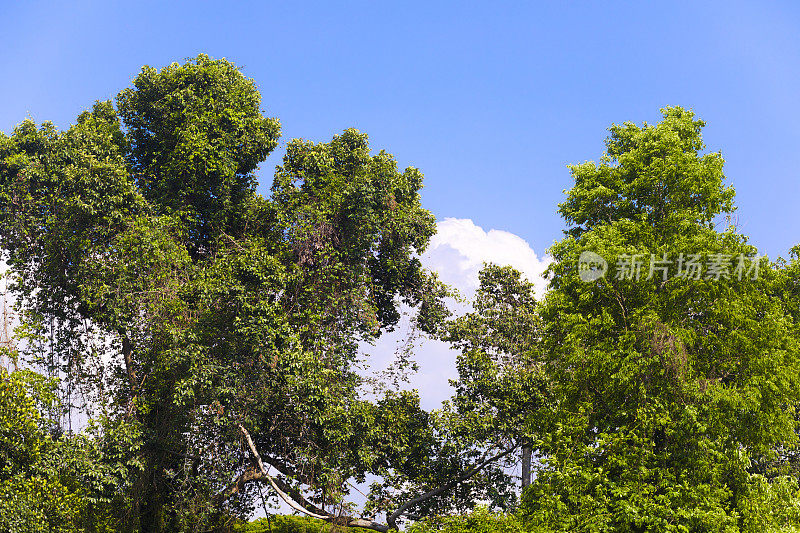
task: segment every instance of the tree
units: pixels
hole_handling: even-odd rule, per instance
[[[58,532],[113,531],[118,522],[114,516],[120,509],[120,501],[113,496],[120,481],[111,468],[106,467],[98,458],[102,453],[97,443],[83,435],[64,435],[54,423],[50,415],[60,409],[56,392],[57,383],[29,370],[18,370],[9,373],[0,366],[0,529],[11,532],[48,531]]]
[[[541,325],[533,284],[526,280],[516,269],[489,264],[479,272],[479,286],[472,306],[473,310],[449,322],[443,337],[461,352],[457,361],[459,379],[454,383],[456,393],[453,399],[454,419],[460,426],[460,432],[471,436],[478,447],[507,446],[509,441],[520,443],[522,450],[522,489],[530,484],[533,442],[536,438],[536,421],[547,403],[547,386],[541,363],[540,343]],[[494,490],[502,499],[501,506],[513,507],[514,493],[503,492],[497,485]]]
[[[27,333],[23,356],[66,383],[66,406],[95,413],[106,447],[103,458],[124,469],[127,501],[125,531],[224,530],[250,511],[262,485],[303,512],[332,522],[385,531],[481,470],[493,457],[473,458],[446,444],[435,418],[421,409],[415,393],[389,393],[375,402],[362,399],[359,347],[397,325],[402,304],[414,310],[415,325],[432,331],[447,313],[441,302],[445,287],[422,269],[419,258],[434,230],[434,217],[420,205],[421,172],[411,167],[401,172],[389,153],[371,154],[366,135],[350,128],[326,143],[291,140],[267,198],[255,193],[255,169],[277,145],[279,122],[262,116],[256,85],[228,61],[203,56],[158,70],[146,66],[115,102],[99,102],[66,131],[27,121],[0,139],[0,246],[7,250]],[[365,481],[368,473],[384,477],[369,505],[373,512],[386,512],[387,524],[351,516],[343,500],[352,481]]]
[[[542,308],[544,353],[558,403],[541,450],[548,458],[524,499],[529,521],[559,530],[602,531],[728,531],[753,527],[747,499],[762,479],[748,470],[753,457],[773,456],[775,448],[794,446],[799,372],[797,324],[784,299],[774,297],[783,276],[780,265],[756,258],[756,250],[723,215],[733,211],[734,190],[724,182],[722,155],[705,152],[700,132],[705,124],[683,108],[665,108],[661,123],[613,125],[600,164],[588,162],[570,167],[576,183],[559,209],[568,224],[567,236],[550,249],[555,261],[548,270],[550,289]],[[580,275],[581,254],[588,251],[601,256],[610,268],[604,277]],[[697,269],[687,272],[690,261],[697,265],[720,264],[695,276]],[[636,276],[637,261],[643,262],[641,276]],[[728,222],[719,232],[716,224]]]

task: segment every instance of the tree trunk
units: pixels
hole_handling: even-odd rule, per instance
[[[523,490],[531,483],[532,448],[525,446],[522,450],[522,475],[521,486]]]
[[[151,468],[149,472],[144,472],[145,480],[144,494],[140,495],[142,499],[139,518],[141,530],[143,532],[161,533],[163,530],[163,497],[158,490],[158,480],[159,474]]]

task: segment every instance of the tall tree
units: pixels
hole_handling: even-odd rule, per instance
[[[442,285],[422,269],[419,258],[434,230],[434,218],[420,206],[421,173],[412,167],[400,172],[391,154],[370,152],[366,135],[349,129],[326,143],[290,141],[267,198],[255,193],[255,169],[277,145],[279,122],[262,116],[256,85],[229,62],[202,55],[182,65],[174,64],[160,70],[145,67],[115,103],[99,102],[66,131],[25,121],[10,136],[0,135],[0,246],[7,250],[27,328],[26,356],[84,394],[79,405],[92,408],[109,443],[104,456],[126,473],[129,506],[124,515],[127,530],[147,532],[224,529],[233,517],[249,513],[261,486],[306,513],[334,522],[386,531],[480,471],[491,457],[465,455],[444,441],[435,418],[422,410],[414,393],[390,393],[376,401],[363,400],[359,347],[397,325],[402,304],[416,311],[415,325],[430,331],[445,315]],[[386,512],[386,524],[352,516],[343,499],[353,481],[365,481],[369,473],[385,479],[370,503],[374,512]]]
[[[459,377],[454,383],[456,390],[452,405],[455,417],[464,433],[472,436],[477,447],[504,446],[509,441],[517,441],[521,447],[521,485],[523,489],[530,484],[533,443],[537,437],[536,422],[547,402],[547,387],[542,365],[542,355],[540,351],[541,322],[533,284],[513,268],[488,264],[479,272],[479,286],[470,311],[447,323],[443,338],[460,351],[457,361]],[[503,493],[504,505],[513,506],[513,494]]]
[[[747,497],[758,478],[748,470],[751,458],[794,444],[800,367],[796,324],[782,299],[773,297],[778,266],[755,258],[756,250],[722,215],[733,211],[734,190],[725,184],[721,154],[705,152],[700,132],[705,124],[684,108],[665,108],[661,123],[613,125],[600,164],[590,162],[570,167],[576,183],[559,209],[568,225],[567,236],[550,249],[555,261],[549,269],[550,289],[542,308],[544,352],[558,402],[556,414],[542,449],[549,459],[524,497],[531,520],[558,530],[603,531],[727,531],[747,526]],[[579,268],[582,252],[594,252],[607,262],[607,274],[597,256],[592,256],[596,269],[589,275]]]

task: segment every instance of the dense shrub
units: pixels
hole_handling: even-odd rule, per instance
[[[7,371],[0,366],[0,531],[12,533],[47,532],[79,533],[83,532],[110,533],[119,530],[119,516],[124,513],[125,505],[119,496],[119,478],[125,473],[115,472],[119,465],[103,464],[99,441],[88,433],[62,433],[51,417],[62,409],[56,394],[57,382],[29,370]]]
[[[514,515],[506,514],[497,514],[489,512],[486,508],[479,508],[470,514],[463,515],[439,517],[428,519],[415,523],[408,529],[409,533],[427,533],[431,532],[452,533],[521,533],[525,531],[521,520]]]
[[[742,518],[742,531],[749,533],[762,533],[766,531],[784,531],[788,533],[800,531],[792,525],[800,523],[800,497],[798,497],[798,487],[797,480],[788,476],[782,476],[769,481],[761,476],[753,476],[746,493],[737,507]]]
[[[273,515],[267,518],[263,518],[241,525],[236,528],[237,533],[340,533],[364,531],[364,530],[336,526],[314,518],[288,515]]]

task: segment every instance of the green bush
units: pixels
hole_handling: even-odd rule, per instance
[[[339,533],[365,531],[365,530],[336,526],[314,518],[288,515],[273,515],[268,518],[263,518],[244,524],[236,528],[237,533]]]
[[[120,530],[117,526],[119,506],[115,507],[113,484],[116,478],[108,473],[112,467],[101,463],[98,445],[88,434],[53,435],[54,422],[45,415],[61,410],[56,394],[57,382],[29,370],[7,371],[0,366],[0,531],[11,533],[47,532],[54,533],[105,533]]]
[[[432,518],[415,523],[408,529],[408,533],[427,533],[431,532],[450,533],[521,533],[525,531],[520,519],[514,515],[492,513],[482,507],[467,515],[449,516]]]
[[[747,492],[738,505],[738,510],[742,518],[742,531],[748,533],[761,533],[773,531],[791,533],[800,531],[800,503],[797,480],[788,476],[782,476],[769,481],[761,476],[753,476],[747,488]]]

